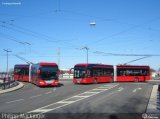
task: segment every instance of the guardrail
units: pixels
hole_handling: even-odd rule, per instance
[[[4,90],[15,86],[18,85],[18,82],[15,81],[12,76],[6,77],[7,76],[3,77],[0,77],[0,89],[3,89]]]
[[[73,74],[60,74],[59,77],[61,79],[72,79],[73,78]]]

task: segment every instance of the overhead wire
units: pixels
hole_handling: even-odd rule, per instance
[[[123,64],[126,65],[130,63],[144,59],[151,57],[152,56],[143,56],[145,57],[138,58],[125,63]]]
[[[149,23],[153,22],[158,19],[160,18],[156,18],[156,19],[149,20],[149,21],[143,24],[141,24],[135,25],[129,28],[114,34],[110,36],[107,38],[109,38],[120,35],[131,30],[141,26],[147,23]],[[81,15],[89,17],[93,17],[99,19],[100,19],[102,18],[90,15],[80,13],[76,12],[69,11],[65,10],[61,10],[60,8],[58,9],[60,12],[73,13],[71,14]],[[108,37],[106,37],[103,38],[95,41],[94,42],[92,41],[93,42],[89,44],[91,45],[93,43],[93,44],[104,40]],[[120,56],[123,54],[115,54],[111,53],[115,56]],[[125,56],[132,56],[128,54],[126,55],[125,53]],[[105,21],[110,19],[103,19]],[[131,55],[134,56],[132,55],[136,56],[138,55],[133,54]],[[113,20],[112,18],[111,20]],[[32,31],[31,33],[33,33]],[[78,49],[77,47],[76,49]],[[142,56],[141,54],[140,56]]]
[[[92,46],[90,45],[97,44],[99,42],[101,42],[107,39],[108,38],[110,38],[121,35],[122,34],[130,31],[136,28],[140,27],[149,23],[156,22],[154,21],[160,20],[160,17],[155,17],[157,18],[151,19],[143,23],[135,25],[132,26],[119,32],[113,34],[109,36],[104,37],[98,40],[93,41],[87,44],[89,45]]]
[[[18,32],[22,33],[26,35],[27,33],[27,35],[31,35],[31,36],[36,38],[39,39],[40,38],[45,41],[50,42],[56,43],[59,42],[65,42],[65,46],[67,41],[67,43],[71,41],[65,40],[51,40],[54,39],[49,36],[38,32],[36,32],[31,30],[17,25],[11,25],[11,26],[6,22],[4,23],[10,26],[5,26],[5,27],[2,25],[0,25],[0,26],[8,29],[9,30],[17,31]],[[69,45],[70,43],[72,49],[74,45],[73,46],[70,42],[69,44],[66,45]],[[0,21],[0,22],[4,22],[2,21]],[[74,49],[76,49],[75,47]]]
[[[147,56],[145,57],[158,56],[159,58],[160,54],[122,54],[118,53],[120,54],[116,53],[107,53],[99,51],[95,51],[92,53],[99,54],[105,56]]]
[[[0,34],[9,40],[17,43],[25,45],[23,44],[25,44],[31,45],[32,44],[26,41],[16,40],[18,39],[10,35],[2,33],[1,31]],[[3,40],[3,39],[2,38],[2,40]]]

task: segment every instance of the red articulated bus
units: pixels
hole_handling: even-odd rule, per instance
[[[22,81],[26,81],[27,83],[29,80],[29,65],[25,64],[18,64],[14,66],[14,80]]]
[[[58,78],[59,72],[58,65],[56,63],[40,62],[41,63],[33,64],[32,63],[31,74],[31,82],[41,87],[42,85],[42,87],[45,86],[58,86],[59,81]]]
[[[76,64],[74,67],[74,74],[73,83],[79,83],[86,84],[93,83],[108,82],[113,82],[114,75],[112,74],[114,74],[113,65],[96,64]]]
[[[117,82],[129,82],[131,81],[134,82],[132,81],[136,82],[150,80],[151,70],[150,72],[150,67],[148,66],[142,66],[126,65],[117,65],[116,68],[117,72],[116,70],[117,74],[116,73],[117,77]]]

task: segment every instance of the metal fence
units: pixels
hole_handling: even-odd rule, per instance
[[[72,79],[73,78],[73,74],[66,73],[64,74],[60,74],[59,77],[61,79]]]
[[[0,75],[0,89],[3,89],[4,90],[15,86],[18,85],[18,82],[15,81],[13,77],[13,75],[5,73],[6,72],[1,72]]]

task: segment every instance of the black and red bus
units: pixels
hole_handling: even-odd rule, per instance
[[[113,82],[114,75],[112,74],[114,74],[113,65],[96,64],[76,64],[74,67],[74,72],[73,83],[79,83],[86,84],[93,83],[108,82]]]
[[[40,62],[41,63],[33,64],[32,63],[31,72],[31,82],[39,86],[58,86],[59,80],[58,81],[59,76],[57,75],[59,75],[59,71],[58,66],[56,63]]]
[[[116,73],[117,71],[116,75],[117,75],[116,77],[116,81],[119,82],[129,82],[131,81],[134,82],[132,81],[136,82],[150,80],[151,76],[151,74],[150,67],[148,66],[144,66],[128,65],[117,65],[116,68]]]
[[[23,81],[24,81],[28,82],[29,80],[29,65],[27,64],[18,64],[14,66],[14,80]]]

